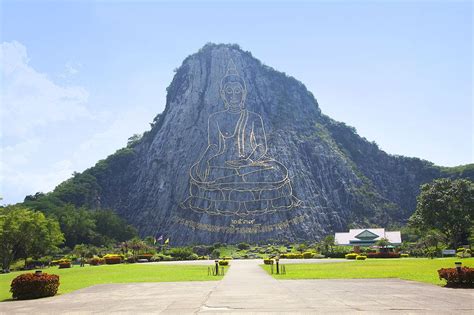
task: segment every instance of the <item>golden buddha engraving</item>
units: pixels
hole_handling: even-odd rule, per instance
[[[188,198],[180,204],[182,208],[212,215],[250,216],[289,210],[301,205],[301,201],[294,197],[287,168],[268,154],[267,141],[263,121],[260,115],[246,109],[245,104],[247,93],[246,83],[238,73],[234,64],[231,59],[226,75],[222,79],[220,85],[220,95],[224,102],[225,109],[210,115],[208,119],[208,145],[199,159],[190,169],[190,186]]]

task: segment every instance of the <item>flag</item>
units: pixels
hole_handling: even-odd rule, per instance
[[[169,239],[168,237],[164,243],[165,244],[169,244]]]

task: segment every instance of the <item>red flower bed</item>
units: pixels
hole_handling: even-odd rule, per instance
[[[51,275],[46,273],[40,274],[29,273],[25,273],[18,276],[12,281],[10,291],[14,299],[32,299],[51,296],[54,296],[57,292],[59,285],[59,275]]]
[[[367,253],[367,257],[370,258],[400,258],[400,254],[399,253],[391,252],[386,252],[380,253],[382,252],[378,252],[376,253]]]
[[[474,268],[462,267],[459,273],[457,268],[442,268],[438,270],[439,278],[444,279],[447,281],[446,287],[457,287],[474,288]]]

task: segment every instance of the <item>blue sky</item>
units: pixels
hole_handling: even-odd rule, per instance
[[[207,42],[237,43],[265,63],[302,81],[317,99],[324,114],[355,127],[360,135],[376,142],[388,153],[419,157],[441,165],[451,166],[473,162],[472,2],[466,1],[325,2],[278,2],[262,1],[258,2],[108,1],[1,1],[1,143],[0,194],[5,204],[22,201],[25,195],[41,191],[49,191],[75,171],[81,171],[123,146],[131,135],[145,131],[156,114],[164,109],[166,88],[172,80],[173,72],[186,56],[195,52]]]

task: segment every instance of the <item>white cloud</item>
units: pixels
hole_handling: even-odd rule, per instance
[[[88,92],[83,88],[78,86],[62,86],[52,81],[46,74],[38,72],[30,66],[25,46],[14,40],[13,42],[5,42],[1,44],[0,64],[2,65],[2,107],[0,113],[2,119],[3,131],[8,137],[25,138],[31,135],[37,127],[60,121],[70,121],[80,117],[92,117],[85,105],[89,96]]]
[[[108,110],[103,107],[91,103],[88,92],[84,87],[68,84],[68,78],[78,73],[79,63],[65,65],[65,74],[58,76],[53,80],[50,75],[37,71],[30,63],[26,47],[17,41],[1,43],[0,67],[2,77],[0,119],[0,140],[2,144],[0,151],[0,194],[4,199],[1,203],[13,203],[22,201],[25,196],[39,191],[46,192],[50,191],[61,182],[70,177],[74,171],[82,171],[126,144],[128,137],[148,129],[148,123],[156,114],[154,106],[146,106],[146,100],[150,104],[150,99],[143,97],[141,106],[131,106],[131,99],[136,100],[135,95],[114,95],[101,101],[114,104],[117,97],[122,100],[122,104]]]

